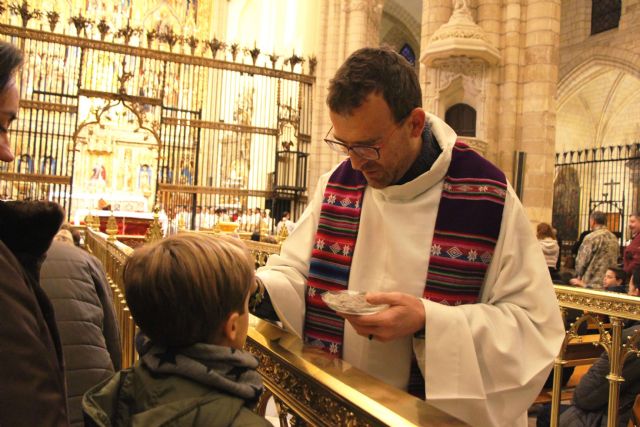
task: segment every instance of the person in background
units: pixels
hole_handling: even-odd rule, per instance
[[[263,390],[262,379],[256,371],[258,360],[243,349],[247,334],[249,317],[249,298],[255,285],[253,261],[240,239],[189,234],[174,236],[139,248],[127,260],[123,272],[126,301],[140,332],[135,342],[140,358],[134,367],[121,371],[112,378],[88,391],[82,404],[89,425],[114,426],[144,425],[267,427],[270,423],[250,410],[257,402]]]
[[[627,275],[624,270],[615,266],[611,266],[606,272],[603,281],[603,286],[604,290],[612,292],[623,293],[627,293],[627,287],[626,285]]]
[[[82,237],[79,231],[72,226],[71,224],[67,223],[63,223],[59,231],[54,238],[54,240],[69,241],[77,247],[81,247],[82,243]],[[64,231],[67,233],[62,233]]]
[[[39,283],[40,264],[63,220],[63,212],[57,204],[45,202],[0,202],[0,426],[68,426],[62,351],[51,304]],[[19,93],[14,76],[23,59],[21,51],[6,42],[0,42],[0,161],[12,162],[14,157],[9,138],[10,127],[17,117],[19,105]]]
[[[290,219],[290,214],[287,210],[283,214],[282,218],[278,223],[276,227],[276,235],[280,235],[282,232],[283,227],[286,227],[288,235],[289,233],[290,235],[295,227],[295,223]]]
[[[619,252],[619,246],[617,237],[606,228],[606,216],[603,212],[595,211],[590,216],[589,221],[592,232],[586,236],[581,246],[580,246],[576,260],[576,271],[577,277],[569,281],[571,285],[597,289],[602,289],[604,275],[609,266],[617,264]]]
[[[80,427],[84,425],[81,404],[83,395],[88,389],[110,377],[121,367],[121,353],[118,326],[114,309],[111,293],[104,270],[98,259],[81,249],[74,246],[73,239],[69,239],[70,233],[67,229],[62,228],[57,234],[47,253],[47,257],[42,266],[40,278],[42,288],[51,300],[54,308],[65,360],[65,376],[67,383],[67,393],[70,425]]]
[[[536,236],[543,252],[552,280],[559,280],[557,265],[558,257],[559,259],[560,249],[554,231],[551,225],[547,223],[542,222],[537,225]]]
[[[626,246],[623,253],[623,264],[624,270],[627,274],[631,274],[636,266],[640,265],[640,212],[635,212],[629,216],[629,226],[632,236],[631,240]]]

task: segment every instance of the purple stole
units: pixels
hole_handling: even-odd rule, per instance
[[[507,186],[505,177],[502,172],[463,143],[457,142],[453,148],[451,162],[444,179],[443,188],[437,215],[433,240],[431,244],[429,265],[423,297],[440,303],[454,305],[476,303],[479,299],[486,272],[491,261],[500,230]],[[329,352],[338,356],[342,355],[344,320],[325,305],[320,296],[326,291],[347,289],[352,258],[356,243],[363,198],[367,183],[362,173],[353,169],[350,161],[346,159],[331,175],[325,190],[315,241],[311,256],[307,290],[304,335],[305,342],[318,346]]]

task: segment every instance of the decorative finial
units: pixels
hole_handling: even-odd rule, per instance
[[[152,212],[154,212],[153,216],[153,220],[147,231],[145,235],[145,242],[149,243],[160,240],[163,238],[162,229],[159,219],[159,209],[157,205]]]
[[[117,223],[112,211],[107,223],[106,231],[108,235],[107,240],[112,242],[117,240],[117,236],[118,228]]]

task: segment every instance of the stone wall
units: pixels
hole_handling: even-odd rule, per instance
[[[495,163],[513,180],[514,162],[514,153],[521,151],[527,153],[525,176],[523,187],[522,201],[531,219],[535,222],[549,220],[551,216],[556,108],[555,102],[558,74],[560,22],[560,0],[466,0],[471,15],[484,32],[489,43],[499,51],[500,57],[496,65],[485,65],[475,95],[476,99],[472,103],[478,112],[478,137],[487,144],[486,157]],[[423,4],[421,51],[425,52],[434,33],[448,21],[453,11],[453,2],[449,0],[425,0]],[[456,102],[455,96],[449,101],[439,98],[449,89],[439,84],[440,73],[435,67],[427,66],[421,76],[424,91],[425,107],[442,117],[448,106],[446,102]]]
[[[640,0],[626,0],[622,2],[621,18],[618,27],[595,35],[591,35],[591,0],[563,0],[562,6],[561,41],[558,96],[558,123],[556,151],[559,152],[611,145],[629,144],[640,141],[640,125],[638,121],[640,114],[640,44],[637,39],[640,28]]]

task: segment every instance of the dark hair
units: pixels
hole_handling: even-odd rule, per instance
[[[238,239],[208,236],[203,234],[179,234],[139,248],[127,259],[123,272],[123,277],[126,301],[134,320],[141,330],[154,342],[161,345],[178,347],[201,343],[215,343],[219,340],[225,321],[232,312],[244,313],[244,303],[253,283],[254,271],[253,262],[244,244]]]
[[[600,211],[595,211],[591,213],[590,218],[597,224],[601,225],[605,225],[606,223],[606,214]]]
[[[640,211],[638,210],[634,211],[629,215],[632,216],[633,216],[639,219],[640,219]]]
[[[10,43],[0,41],[0,92],[4,91],[17,68],[21,66],[23,62],[23,55],[21,51]]]
[[[621,280],[623,285],[626,284],[627,276],[626,272],[621,268],[617,266],[611,266],[607,269],[613,272],[616,278],[616,280]]]
[[[333,112],[343,115],[350,114],[355,109],[361,106],[365,99],[372,93],[381,94],[392,112],[395,122],[399,123],[410,114],[412,110],[422,106],[422,95],[417,75],[412,65],[403,57],[387,47],[379,48],[363,48],[352,53],[337,71],[334,77],[330,82],[327,104]]]

